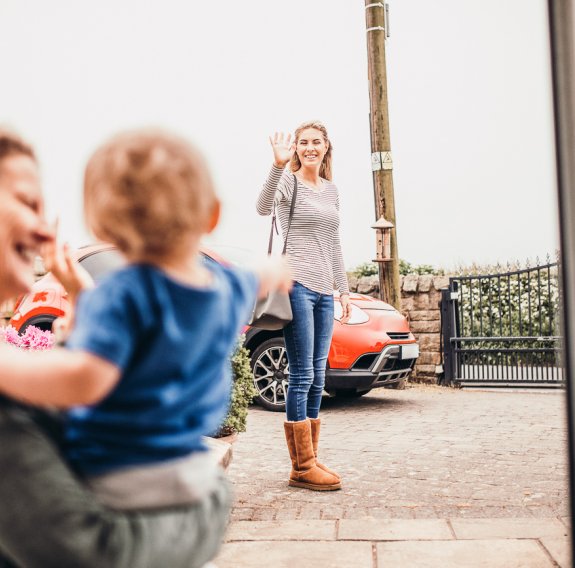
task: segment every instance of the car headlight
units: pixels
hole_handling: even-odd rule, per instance
[[[351,309],[351,316],[346,325],[354,325],[366,323],[369,319],[368,314],[355,305],[350,303]],[[342,315],[342,308],[340,302],[336,300],[334,303],[334,319],[340,322]]]

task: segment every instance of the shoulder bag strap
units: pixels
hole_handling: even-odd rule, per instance
[[[288,222],[288,226],[286,232],[282,254],[283,255],[286,253],[287,241],[292,220],[294,211],[297,193],[297,179],[294,174],[294,187],[293,191]],[[271,226],[268,249],[268,255],[271,255],[272,251],[274,227],[277,232],[276,216],[276,212],[275,201],[274,206]]]

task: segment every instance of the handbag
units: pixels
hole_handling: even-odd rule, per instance
[[[249,324],[250,326],[272,331],[283,329],[292,319],[292,312],[290,299],[288,293],[278,290],[269,293],[266,297],[257,300]],[[297,193],[297,179],[294,174],[294,188],[292,198],[287,229],[282,252],[282,256],[286,254],[287,241],[293,216]],[[268,248],[268,256],[272,254],[274,228],[277,232],[276,217],[276,209],[274,204]]]

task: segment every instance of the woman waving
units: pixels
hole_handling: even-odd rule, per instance
[[[319,412],[324,385],[327,360],[333,331],[334,309],[333,291],[335,286],[339,292],[342,311],[341,323],[347,323],[350,315],[349,292],[339,237],[339,197],[337,188],[332,179],[332,147],[325,127],[320,121],[305,122],[296,129],[293,143],[291,136],[276,132],[270,139],[274,157],[273,165],[257,201],[257,212],[262,215],[270,215],[275,204],[284,236],[287,229],[295,182],[297,186],[296,201],[286,251],[289,265],[294,275],[294,285],[290,295],[293,320],[283,329],[290,372],[286,404],[287,420],[284,425],[287,444],[293,465],[288,485],[316,490],[335,490],[341,488],[341,481],[337,474],[316,460],[320,429]]]

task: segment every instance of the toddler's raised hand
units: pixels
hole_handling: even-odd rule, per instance
[[[277,290],[288,293],[291,289],[293,285],[293,275],[284,256],[280,257],[266,257],[255,270],[256,274],[259,276],[260,286],[258,293],[258,298],[264,298],[271,292]]]

